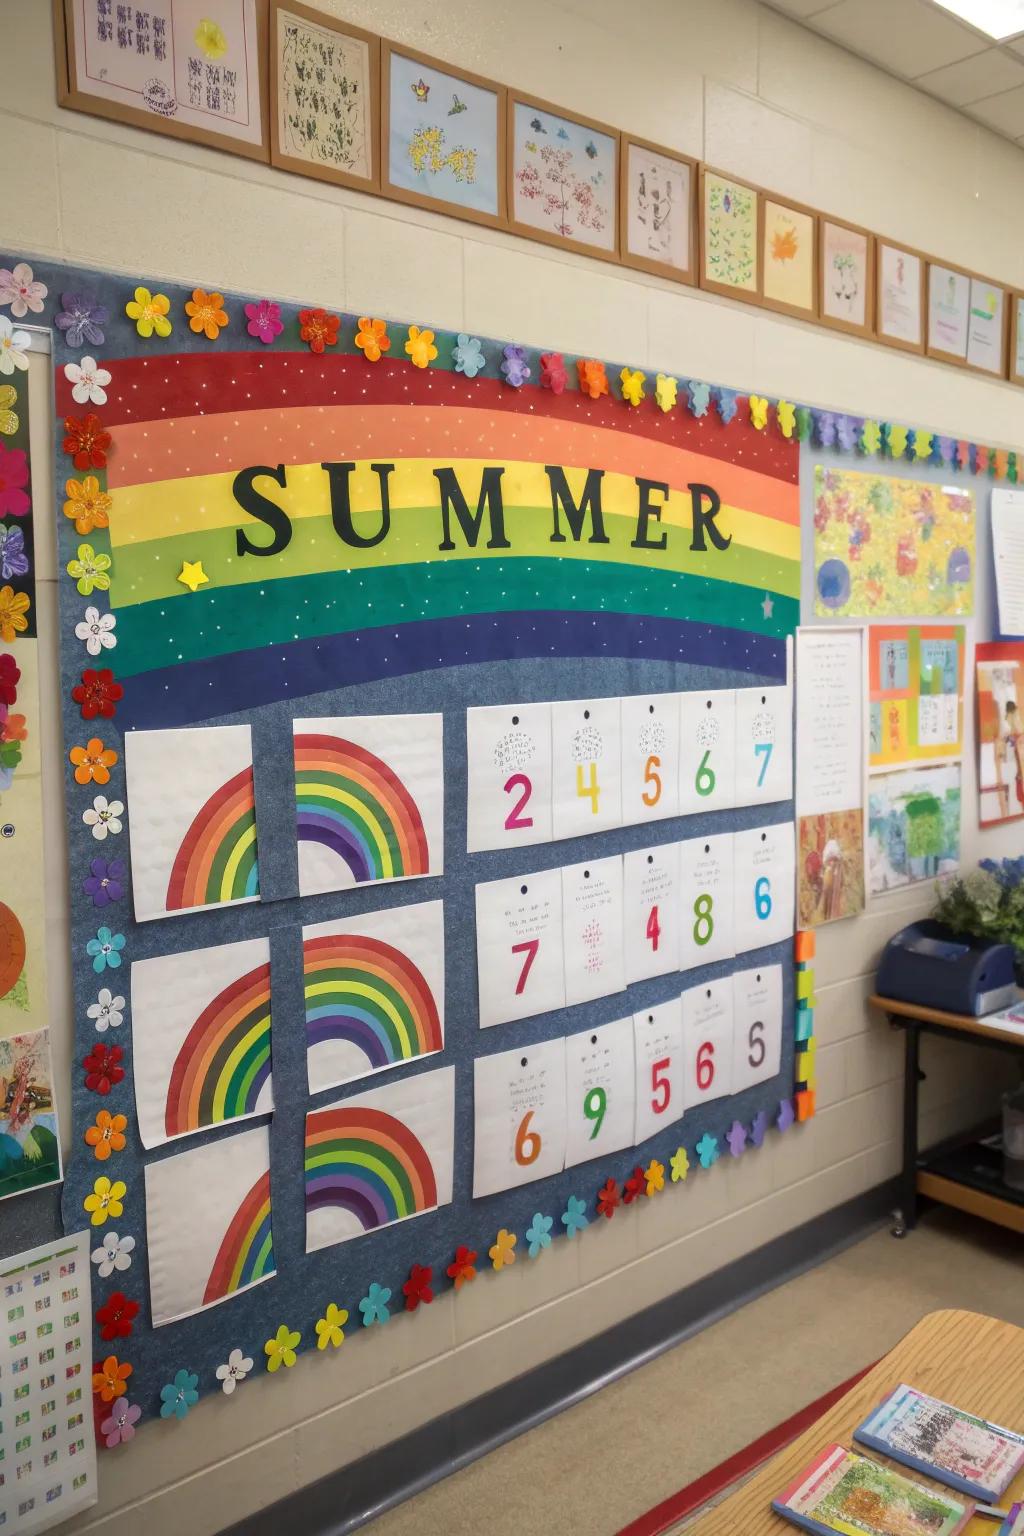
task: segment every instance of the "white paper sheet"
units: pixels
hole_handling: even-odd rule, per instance
[[[625,990],[623,929],[623,881],[621,856],[614,856],[562,868],[563,933],[566,1003],[570,1006]]]
[[[998,609],[998,627],[1001,634],[1008,637],[1024,636],[1024,491],[994,487],[991,494],[991,525]]]
[[[682,1118],[685,1102],[682,998],[678,997],[637,1013],[634,1017],[636,1104],[634,1144],[638,1145],[652,1135]]]
[[[632,1018],[625,1018],[567,1037],[565,1041],[566,1079],[566,1139],[565,1166],[574,1166],[594,1158],[617,1152],[634,1144],[634,1039]]]
[[[796,807],[798,816],[827,814],[864,806],[864,632],[860,628],[832,629],[803,628],[797,634],[797,663],[798,667]]]
[[[795,923],[795,830],[792,822],[734,833],[735,944],[737,955],[787,939],[793,934]]]
[[[682,998],[684,1073],[684,1105],[686,1109],[731,1094],[733,1070],[733,982],[730,976],[684,991]]]
[[[270,963],[269,940],[255,939],[135,961],[131,967],[131,1020],[135,1091],[140,1139],[149,1148],[228,1120],[249,1118],[272,1111]]]
[[[467,711],[467,849],[471,852],[536,844],[552,840],[551,707],[547,703],[472,708]]]
[[[923,264],[921,258],[884,242],[879,242],[879,332],[884,336],[918,347],[922,342],[922,298]]]
[[[781,1066],[782,1031],[782,970],[776,965],[752,970],[739,971],[733,974],[734,1042],[732,1092],[736,1093],[777,1076]]]
[[[444,1049],[444,941],[443,902],[439,901],[412,904],[306,926],[302,929],[308,1088],[315,1093],[402,1065]]]
[[[792,748],[793,722],[791,689],[785,686],[736,690],[736,785],[735,802],[737,806],[768,804],[791,798],[793,778]]]
[[[474,1198],[521,1186],[562,1170],[566,1144],[566,1081],[565,1040],[561,1038],[474,1060]]]
[[[555,839],[566,839],[619,826],[622,822],[621,775],[621,722],[620,699],[613,698],[562,702],[552,704],[552,749],[553,831]]]
[[[435,714],[306,718],[293,720],[296,760],[299,890],[302,896],[352,888],[360,884],[443,874],[443,715]]]
[[[681,694],[680,787],[679,810],[682,815],[732,808],[736,803],[735,690],[713,690]]]
[[[622,766],[622,821],[626,826],[673,817],[678,814],[679,776],[680,706],[678,693],[622,697],[621,702]]]
[[[563,956],[564,948],[561,872],[557,869],[476,885],[475,892],[479,1011],[481,1029],[561,1008],[566,1000]]]
[[[627,984],[666,974],[680,967],[680,893],[679,844],[670,843],[646,849],[627,852],[623,857],[623,888],[625,971]]]
[[[686,840],[680,846],[681,969],[685,970],[735,956],[734,916],[733,833],[722,833],[717,835]]]
[[[1006,295],[1002,288],[975,277],[971,282],[970,309],[968,326],[967,361],[969,365],[997,375],[1002,375],[1004,371],[1005,328],[1004,323]]]

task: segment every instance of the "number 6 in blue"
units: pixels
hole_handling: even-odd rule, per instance
[[[770,881],[768,877],[760,877],[755,881],[754,890],[754,899],[756,915],[760,921],[768,918],[772,910],[772,900],[770,892]]]
[[[774,743],[768,742],[761,742],[754,745],[755,757],[763,757],[757,782],[757,788],[763,787],[765,777],[771,758]]]

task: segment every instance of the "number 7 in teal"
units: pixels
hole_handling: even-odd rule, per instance
[[[773,748],[773,743],[767,742],[761,742],[754,745],[755,757],[763,756],[757,783],[757,787],[762,787],[769,764]]]

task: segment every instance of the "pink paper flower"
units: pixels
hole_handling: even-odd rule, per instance
[[[245,305],[245,313],[248,321],[247,328],[248,333],[269,346],[284,329],[283,323],[280,318],[280,305],[268,299],[262,299],[257,302]]]
[[[124,1396],[115,1399],[111,1415],[100,1424],[100,1432],[104,1437],[106,1446],[111,1449],[122,1443],[126,1443],[134,1437],[136,1424],[141,1417],[142,1411],[140,1405],[130,1404]]]

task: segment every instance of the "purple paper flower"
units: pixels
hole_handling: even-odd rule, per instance
[[[83,883],[83,890],[91,899],[94,906],[100,908],[121,899],[124,892],[125,867],[121,860],[108,861],[101,857],[95,857],[90,864],[90,873]]]
[[[768,1114],[764,1109],[757,1113],[751,1126],[750,1135],[750,1141],[754,1147],[760,1148],[765,1140],[769,1122]]]
[[[947,464],[952,463],[955,453],[955,446],[953,438],[943,435],[938,435],[935,440],[936,449],[942,463]]]
[[[861,424],[856,419],[842,413],[835,418],[836,435],[839,447],[844,452],[849,453],[854,451],[859,433]]]
[[[250,335],[257,338],[264,344],[271,345],[284,328],[283,323],[280,318],[280,306],[275,302],[268,299],[262,299],[257,302],[245,305],[245,313],[248,319],[247,330]]]
[[[111,1449],[132,1439],[135,1433],[135,1426],[142,1414],[140,1405],[130,1404],[125,1396],[114,1400],[109,1417],[101,1422],[100,1431],[104,1437],[106,1446]]]
[[[16,577],[28,575],[29,570],[29,561],[24,548],[24,533],[20,526],[0,526],[0,579],[6,582]]]
[[[514,388],[519,388],[530,379],[530,369],[525,357],[525,351],[523,346],[516,344],[507,344],[503,350],[503,360],[501,364],[501,371],[505,376],[507,383]]]
[[[823,447],[832,447],[836,440],[836,418],[833,413],[825,411],[818,411],[814,413],[819,445]]]
[[[102,345],[106,336],[102,328],[108,321],[109,313],[106,307],[98,303],[95,295],[88,292],[70,292],[61,294],[62,313],[55,315],[55,325],[65,333],[65,340],[70,347],[81,348],[87,343],[96,346]]]
[[[793,1125],[795,1118],[792,1102],[788,1097],[780,1101],[778,1114],[776,1118],[776,1124],[780,1132],[785,1132]]]

